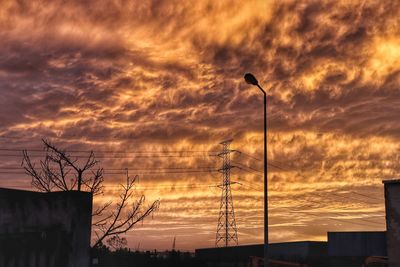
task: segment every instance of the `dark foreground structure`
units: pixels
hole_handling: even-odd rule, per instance
[[[328,246],[329,266],[338,267],[342,267],[363,266],[369,257],[387,257],[386,232],[328,232]],[[375,263],[370,265],[371,267],[382,266],[388,266]]]
[[[400,267],[400,178],[395,180],[389,180],[383,181],[384,185],[385,195],[386,218],[387,232],[387,243],[389,262],[389,267]]]
[[[270,265],[275,266],[291,266],[282,262],[288,262],[298,264],[292,266],[325,267],[352,267],[354,266],[361,267],[369,256],[377,256],[384,257],[387,255],[386,250],[386,232],[328,232],[328,242],[303,241],[298,242],[273,243],[269,245],[271,262]],[[230,266],[245,267],[257,267],[262,266],[263,248],[263,244],[254,245],[220,248],[214,248],[200,249],[196,250],[196,256],[204,262],[210,267],[226,267]],[[381,266],[375,264],[374,267]]]
[[[196,259],[192,253],[176,251],[176,250],[159,252],[155,251],[131,251],[128,249],[122,249],[115,251],[111,251],[105,247],[93,249],[94,260],[92,266],[93,267],[207,267],[207,265]]]
[[[262,266],[263,250],[263,244],[258,244],[256,245],[250,245],[231,247],[216,248],[196,249],[196,258],[207,263],[207,266],[212,267],[255,267]],[[277,262],[282,261],[287,261],[299,263],[306,263],[310,266],[322,266],[323,262],[326,258],[327,254],[327,242],[302,241],[300,242],[272,243],[269,247],[270,258]]]
[[[88,267],[90,263],[90,245],[92,198],[92,193],[74,191],[64,192],[44,193],[0,188],[0,267]]]

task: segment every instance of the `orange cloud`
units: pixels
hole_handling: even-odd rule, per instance
[[[137,169],[219,167],[218,157],[193,152],[183,157],[158,157],[160,151],[218,151],[220,141],[229,137],[234,138],[233,148],[262,159],[263,137],[262,97],[258,91],[243,82],[243,74],[250,71],[255,73],[268,93],[269,188],[271,208],[271,241],[279,241],[324,239],[326,230],[365,230],[382,229],[382,192],[380,180],[398,176],[399,106],[399,60],[398,19],[400,6],[397,2],[333,1],[316,2],[304,1],[157,1],[104,1],[94,4],[83,1],[3,1],[0,13],[0,89],[0,143],[5,148],[40,148],[40,138],[45,137],[70,150],[121,151],[153,151],[146,156],[136,154],[96,153],[105,169]],[[141,241],[143,248],[169,248],[176,234],[180,250],[214,245],[220,190],[206,186],[221,183],[218,172],[149,174],[137,170],[141,177],[137,190],[146,194],[149,200],[162,198],[160,213],[128,236],[130,246],[134,247]],[[245,168],[233,170],[232,179],[243,184],[234,188],[233,192],[239,229],[239,243],[262,242],[262,161],[237,154],[232,160],[256,170]],[[121,174],[106,175],[107,186],[104,195],[96,204],[117,197],[115,185],[125,177]],[[28,187],[29,177],[5,173],[1,174],[2,186]],[[1,152],[1,168],[20,165],[17,151],[14,156]],[[366,216],[373,217],[373,222],[365,221]]]

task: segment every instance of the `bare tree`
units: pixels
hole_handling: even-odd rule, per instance
[[[116,251],[121,250],[125,248],[126,248],[127,242],[126,238],[122,238],[118,235],[115,235],[107,240],[107,246]]]
[[[40,161],[40,167],[36,168],[35,164],[31,160],[28,151],[24,150],[22,164],[27,174],[32,177],[32,185],[38,190],[43,192],[64,191],[80,191],[91,192],[95,196],[103,193],[104,172],[103,168],[97,167],[99,163],[95,158],[93,151],[90,152],[88,156],[81,160],[77,157],[73,157],[66,151],[58,148],[47,140],[42,139],[46,153],[45,159]],[[127,174],[127,180],[125,185],[121,185],[121,191],[119,198],[113,209],[113,202],[108,202],[97,208],[92,215],[92,222],[93,230],[97,238],[93,247],[100,246],[108,237],[112,243],[118,238],[120,239],[119,235],[127,232],[133,228],[137,223],[142,221],[157,210],[160,204],[159,200],[153,202],[150,206],[144,207],[145,197],[142,195],[132,203],[135,182],[138,177],[130,178]]]
[[[93,247],[95,247],[101,244],[105,238],[122,234],[127,232],[133,228],[137,223],[142,221],[156,210],[159,208],[159,201],[154,202],[143,211],[142,207],[145,201],[145,196],[142,196],[129,206],[129,201],[132,197],[135,182],[138,176],[135,176],[132,180],[128,177],[126,185],[120,185],[123,189],[122,192],[119,196],[119,201],[116,205],[116,209],[104,215],[98,220],[92,223],[97,240]],[[100,214],[104,213],[100,211]]]
[[[26,150],[23,151],[23,165],[25,170],[32,178],[32,185],[40,191],[48,192],[57,191],[72,191],[72,190],[92,192],[94,195],[102,193],[103,188],[102,184],[104,180],[103,176],[104,168],[99,168],[95,169],[99,162],[95,158],[93,151],[92,150],[85,160],[79,162],[78,157],[72,158],[65,150],[59,149],[48,141],[49,140],[42,139],[46,153],[45,159],[40,161],[40,169],[36,169],[30,158]],[[71,177],[71,170],[73,178],[68,181],[68,177]]]

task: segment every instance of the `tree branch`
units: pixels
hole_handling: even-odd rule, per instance
[[[135,176],[132,180],[127,177],[127,182],[125,186],[121,185],[123,191],[120,196],[120,202],[116,204],[116,212],[109,215],[105,218],[97,222],[95,226],[97,226],[102,233],[98,238],[93,247],[96,247],[102,243],[104,239],[110,236],[114,236],[125,233],[132,229],[138,222],[143,221],[147,217],[152,214],[158,209],[160,204],[159,200],[155,201],[142,212],[144,202],[146,197],[142,196],[136,202],[132,204],[132,208],[128,211],[123,210],[127,207],[127,202],[131,197],[133,192],[134,184],[138,176]],[[123,213],[126,213],[126,218],[121,218]],[[112,217],[112,219],[109,223],[109,221]]]

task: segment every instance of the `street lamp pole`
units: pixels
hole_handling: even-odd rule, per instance
[[[264,267],[268,267],[268,229],[268,180],[267,159],[267,104],[266,99],[267,101],[267,96],[265,91],[259,84],[259,83],[253,74],[249,73],[244,74],[244,78],[247,83],[258,87],[263,94],[264,98]]]

